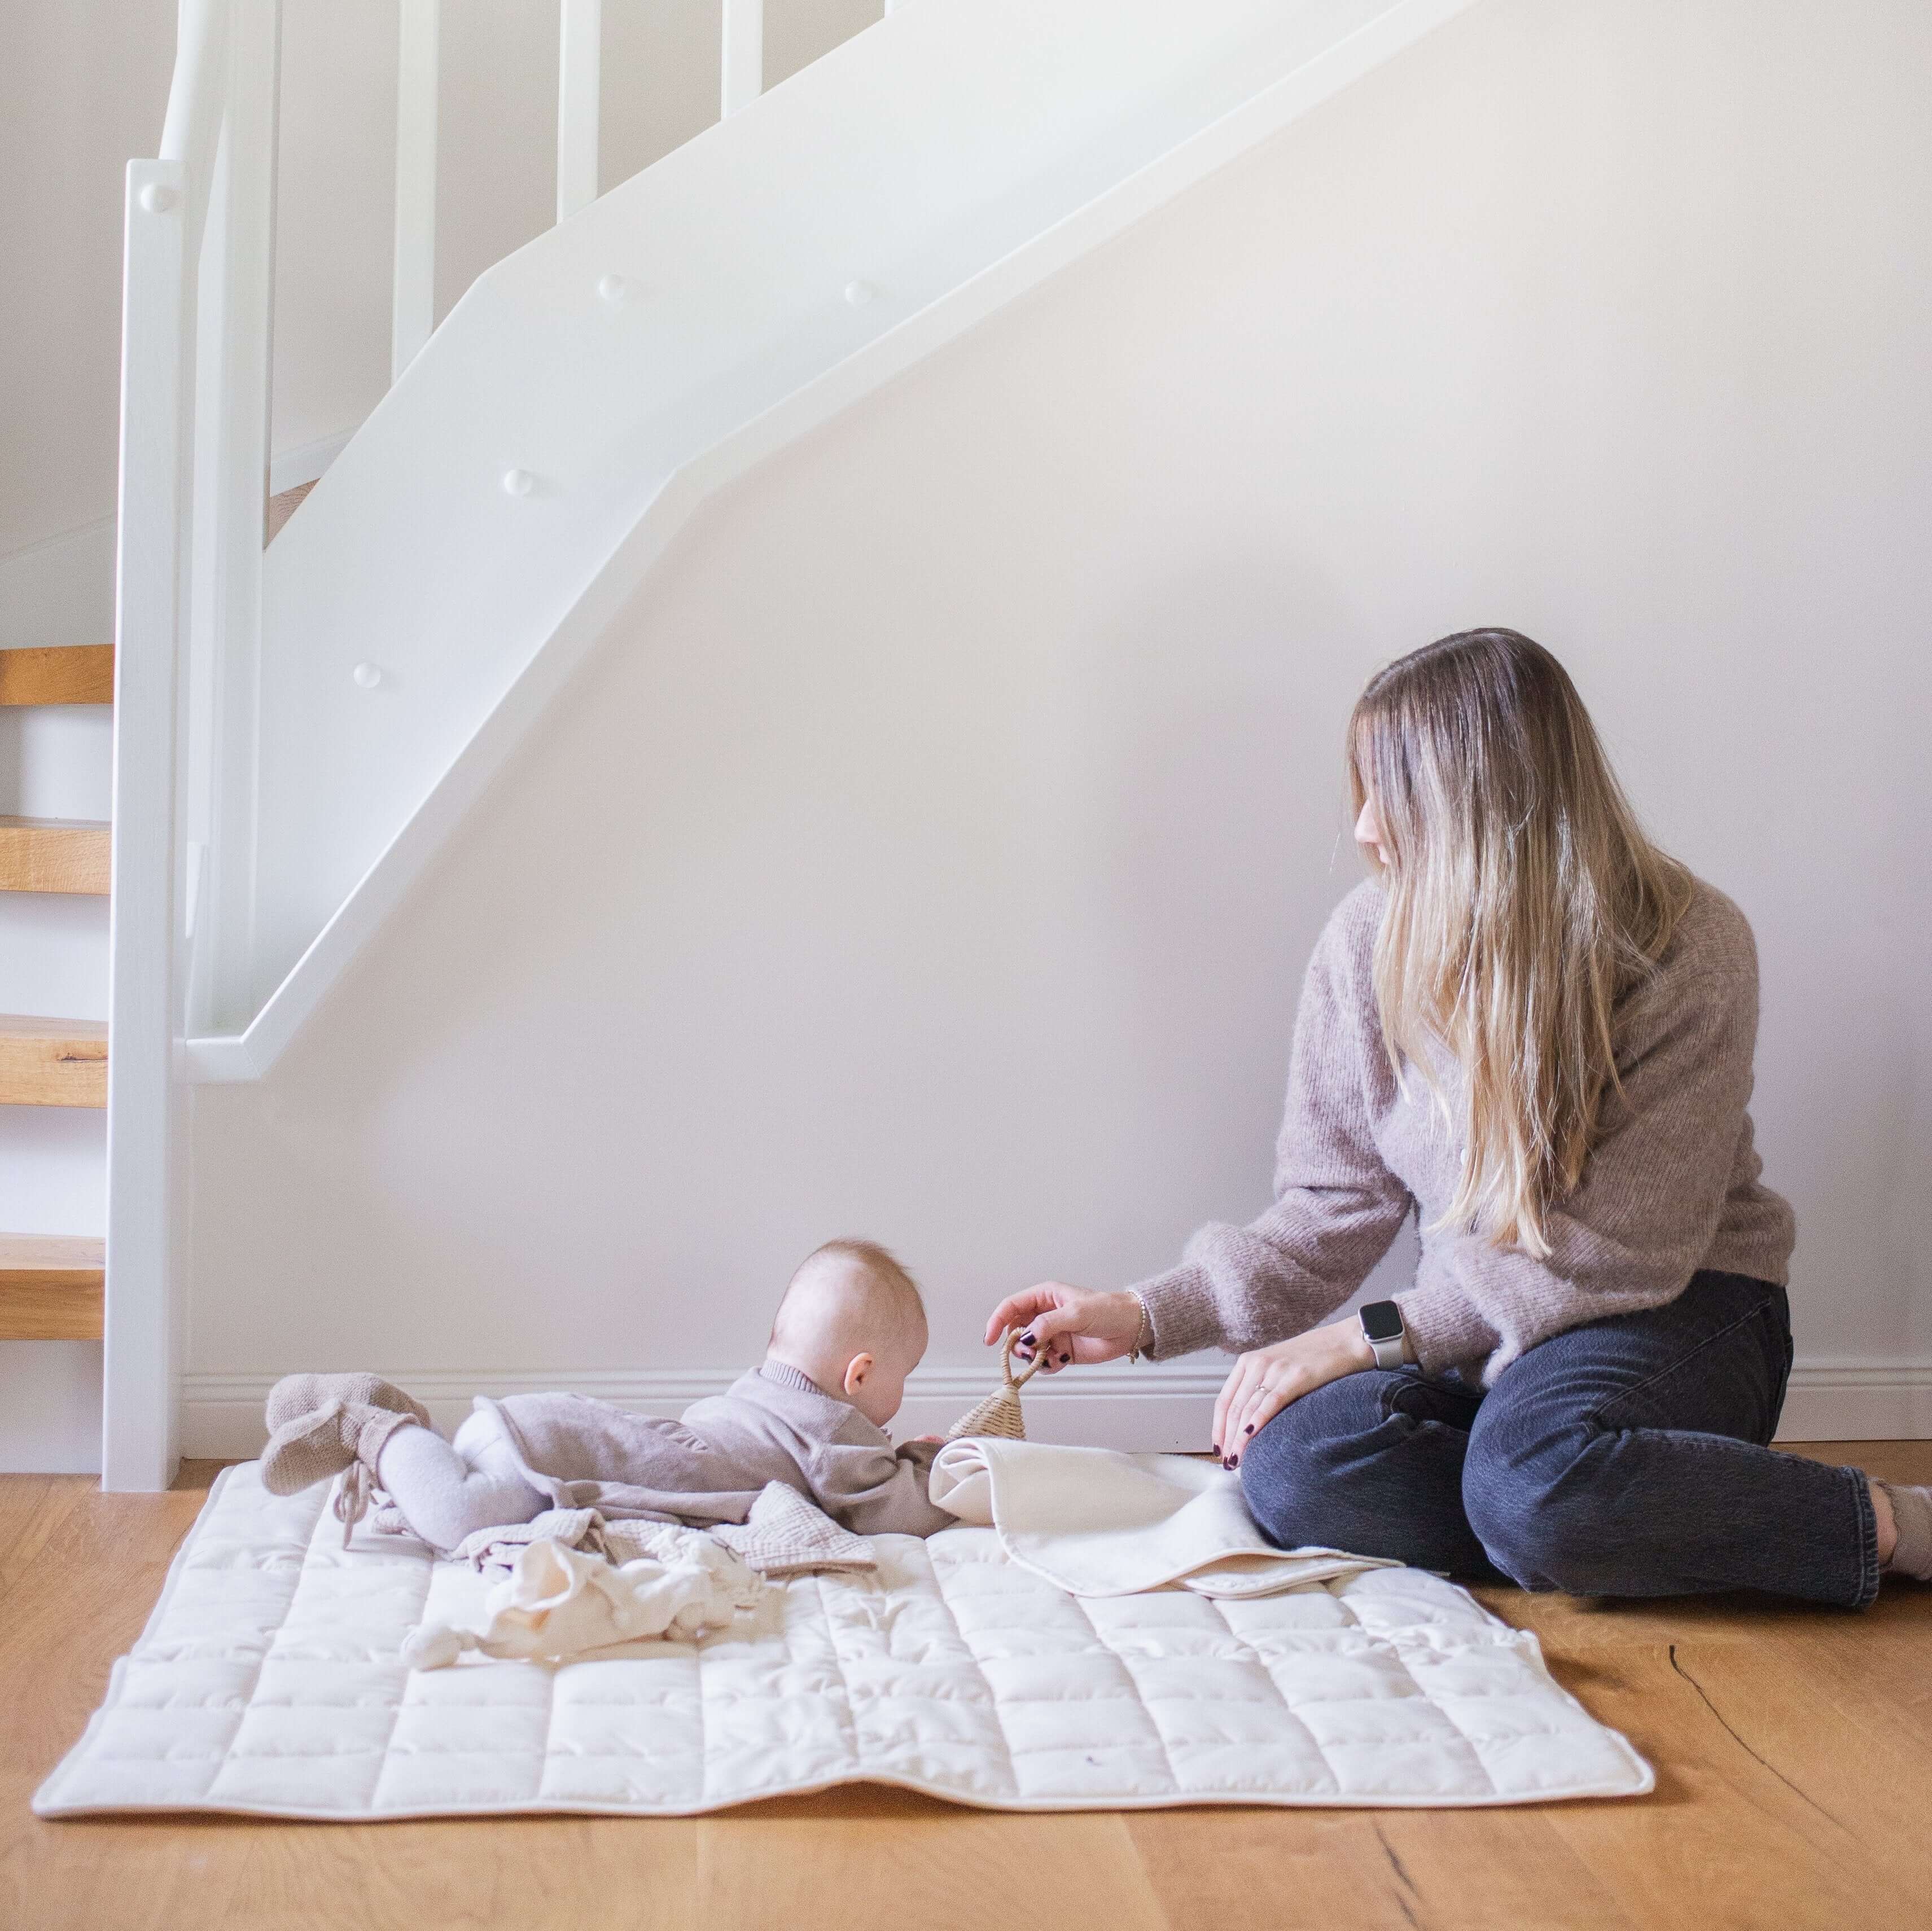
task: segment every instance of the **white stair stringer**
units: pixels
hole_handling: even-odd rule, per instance
[[[1466,0],[915,0],[496,265],[474,285],[322,478],[266,557],[253,961],[217,963],[221,1021],[236,1030],[187,1042],[188,1069],[200,1080],[254,1079],[270,1067],[593,646],[696,505],[718,489],[1407,46],[1470,3]]]

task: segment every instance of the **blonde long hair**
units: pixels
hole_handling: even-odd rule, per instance
[[[1400,1079],[1418,1072],[1446,1117],[1450,1109],[1436,1060],[1444,1049],[1461,1069],[1462,1176],[1441,1224],[1468,1228],[1544,1258],[1549,1208],[1575,1187],[1600,1130],[1606,1096],[1619,1089],[1611,1031],[1616,1002],[1659,961],[1692,898],[1690,874],[1647,838],[1617,780],[1574,684],[1550,652],[1514,630],[1482,629],[1451,635],[1395,661],[1370,681],[1350,719],[1349,765],[1355,813],[1372,797],[1381,826],[1388,901],[1375,947],[1374,975],[1384,1041]]]

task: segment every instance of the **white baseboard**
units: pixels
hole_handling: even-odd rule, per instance
[[[1791,1378],[1779,1431],[1780,1440],[1795,1441],[1840,1441],[1932,1438],[1932,1360],[1819,1359],[1798,1360]]]
[[[1030,1384],[1024,1399],[1029,1429],[1034,1439],[1142,1451],[1198,1450],[1206,1447],[1214,1399],[1226,1371],[1213,1363],[1092,1368]],[[1932,1438],[1932,1361],[1823,1360],[1800,1363],[1793,1372],[1780,1439],[1822,1441]],[[555,1390],[593,1396],[642,1413],[674,1416],[693,1401],[724,1391],[741,1370],[719,1368],[668,1370],[393,1371],[390,1378],[424,1402],[446,1432],[460,1421],[478,1392],[500,1395]],[[244,1458],[258,1453],[264,1440],[262,1411],[274,1374],[198,1374],[183,1378],[181,1453],[191,1458]],[[902,1437],[942,1432],[997,1383],[998,1369],[936,1369],[914,1376],[893,1432]]]
[[[1142,1365],[1139,1368],[1096,1368],[1029,1385],[1024,1399],[1030,1432],[1037,1440],[1148,1451],[1204,1449],[1223,1371],[1212,1366]],[[674,1416],[696,1399],[725,1391],[742,1368],[660,1370],[392,1372],[389,1378],[426,1404],[439,1426],[448,1432],[469,1412],[474,1395],[560,1390],[595,1396],[641,1413]],[[183,1378],[181,1452],[189,1458],[246,1457],[258,1453],[265,1439],[262,1411],[273,1375],[190,1374]],[[937,1370],[914,1375],[892,1432],[901,1438],[943,1432],[998,1383],[998,1369],[990,1363],[985,1370]]]

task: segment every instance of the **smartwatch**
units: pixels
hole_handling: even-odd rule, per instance
[[[1400,1369],[1404,1364],[1405,1323],[1398,1304],[1391,1300],[1365,1305],[1359,1312],[1362,1332],[1370,1346],[1377,1368],[1386,1369]]]

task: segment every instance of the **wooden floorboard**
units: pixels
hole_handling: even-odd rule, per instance
[[[1626,1732],[1658,1769],[1652,1798],[1466,1812],[1202,1810],[1031,1816],[983,1814],[885,1789],[854,1789],[694,1820],[529,1819],[336,1826],[214,1819],[40,1822],[26,1809],[32,1790],[79,1735],[104,1690],[111,1661],[134,1640],[217,1465],[196,1464],[166,1497],[101,1497],[88,1478],[0,1477],[0,1926],[44,1931],[318,1931],[620,1924],[632,1931],[1259,1931],[1300,1926],[1346,1931],[1851,1931],[1927,1924],[1924,1859],[1932,1798],[1932,1589],[1892,1584],[1862,1615],[1734,1597],[1610,1606],[1487,1588],[1478,1594],[1506,1621],[1537,1631],[1556,1675],[1600,1717]],[[1834,1444],[1804,1451],[1899,1479],[1932,1480],[1932,1444]]]

